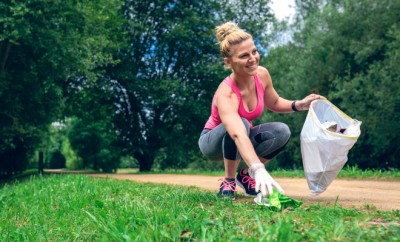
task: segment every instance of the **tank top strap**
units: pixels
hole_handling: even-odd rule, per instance
[[[227,85],[231,87],[231,88],[235,93],[237,96],[239,100],[239,103],[241,103],[242,99],[242,97],[239,89],[231,78],[229,76],[225,78],[224,81]]]
[[[262,106],[263,108],[264,104],[264,88],[261,81],[260,80],[258,75],[255,76],[255,77],[257,93],[258,102],[258,106]]]
[[[263,88],[263,87],[258,75],[255,75],[254,80],[255,78],[256,85],[258,89],[261,85],[262,90]]]

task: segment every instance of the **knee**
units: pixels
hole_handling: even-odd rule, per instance
[[[288,125],[284,123],[276,123],[275,132],[277,137],[281,137],[284,140],[288,140],[290,138],[291,134],[291,133],[290,129]]]
[[[243,118],[241,118],[245,126],[247,134],[249,134],[250,130],[250,123],[247,119]]]

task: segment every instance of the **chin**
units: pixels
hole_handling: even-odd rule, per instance
[[[258,68],[257,68],[253,70],[248,70],[247,73],[252,76],[253,76],[257,75],[258,71]]]

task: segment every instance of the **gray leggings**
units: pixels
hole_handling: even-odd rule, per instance
[[[242,118],[249,136],[257,155],[269,160],[276,156],[284,148],[288,142],[291,134],[289,127],[286,124],[278,122],[272,122],[258,125],[250,129],[250,124],[246,119]],[[201,133],[198,143],[201,151],[209,160],[216,161],[221,161],[225,158],[231,160],[237,160],[241,159],[239,152],[233,140],[227,132],[224,125],[221,123],[212,130],[204,129]]]

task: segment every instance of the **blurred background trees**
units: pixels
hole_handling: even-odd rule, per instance
[[[220,82],[229,72],[224,69],[214,35],[214,27],[226,21],[234,21],[253,35],[262,55],[261,64],[269,69],[276,89],[281,96],[290,99],[299,99],[312,92],[319,92],[352,117],[362,121],[362,135],[349,154],[349,164],[356,164],[362,168],[400,168],[395,158],[399,152],[398,143],[399,89],[400,43],[399,18],[400,2],[393,0],[374,1],[370,0],[351,1],[347,0],[324,1],[320,0],[296,1],[296,15],[293,22],[278,22],[270,10],[268,0],[248,1],[211,0],[201,1],[145,0],[55,1],[31,0],[20,2],[5,0],[0,5],[0,52],[0,175],[5,176],[22,171],[37,164],[38,151],[45,154],[46,168],[91,169],[108,172],[129,164],[142,170],[195,167],[211,168],[198,151],[197,139],[210,113],[212,95]],[[306,113],[284,114],[266,112],[258,122],[283,121],[291,127],[293,136],[287,148],[269,168],[302,168],[299,136]],[[288,41],[278,41],[283,35]]]
[[[362,134],[354,147],[349,153],[349,164],[356,165],[362,168],[400,168],[395,155],[399,153],[399,125],[396,121],[400,114],[398,105],[400,101],[397,91],[399,87],[399,70],[395,67],[400,64],[399,59],[399,29],[400,17],[397,13],[400,9],[400,1],[379,1],[364,0],[360,1],[297,1],[297,21],[291,26],[294,31],[293,39],[288,43],[273,50],[263,63],[269,67],[275,86],[282,95],[293,99],[300,98],[311,92],[317,92],[326,97],[337,106],[352,117],[362,121]],[[289,123],[293,130],[293,138],[287,153],[278,158],[280,166],[289,167],[293,164],[301,165],[301,161],[299,145],[299,135],[306,113],[284,116],[272,114],[265,120],[279,118]]]
[[[114,63],[112,52],[123,44],[123,39],[119,33],[124,19],[119,11],[122,2],[113,0],[109,1],[47,1],[37,0],[19,1],[5,0],[0,3],[0,108],[0,173],[5,176],[24,170],[31,159],[35,159],[35,151],[46,149],[45,141],[49,139],[49,128],[51,123],[64,119],[65,115],[75,115],[71,112],[64,112],[70,104],[65,100],[69,97],[67,90],[71,80],[84,76],[88,80],[95,82],[97,76],[101,76],[104,67]]]

